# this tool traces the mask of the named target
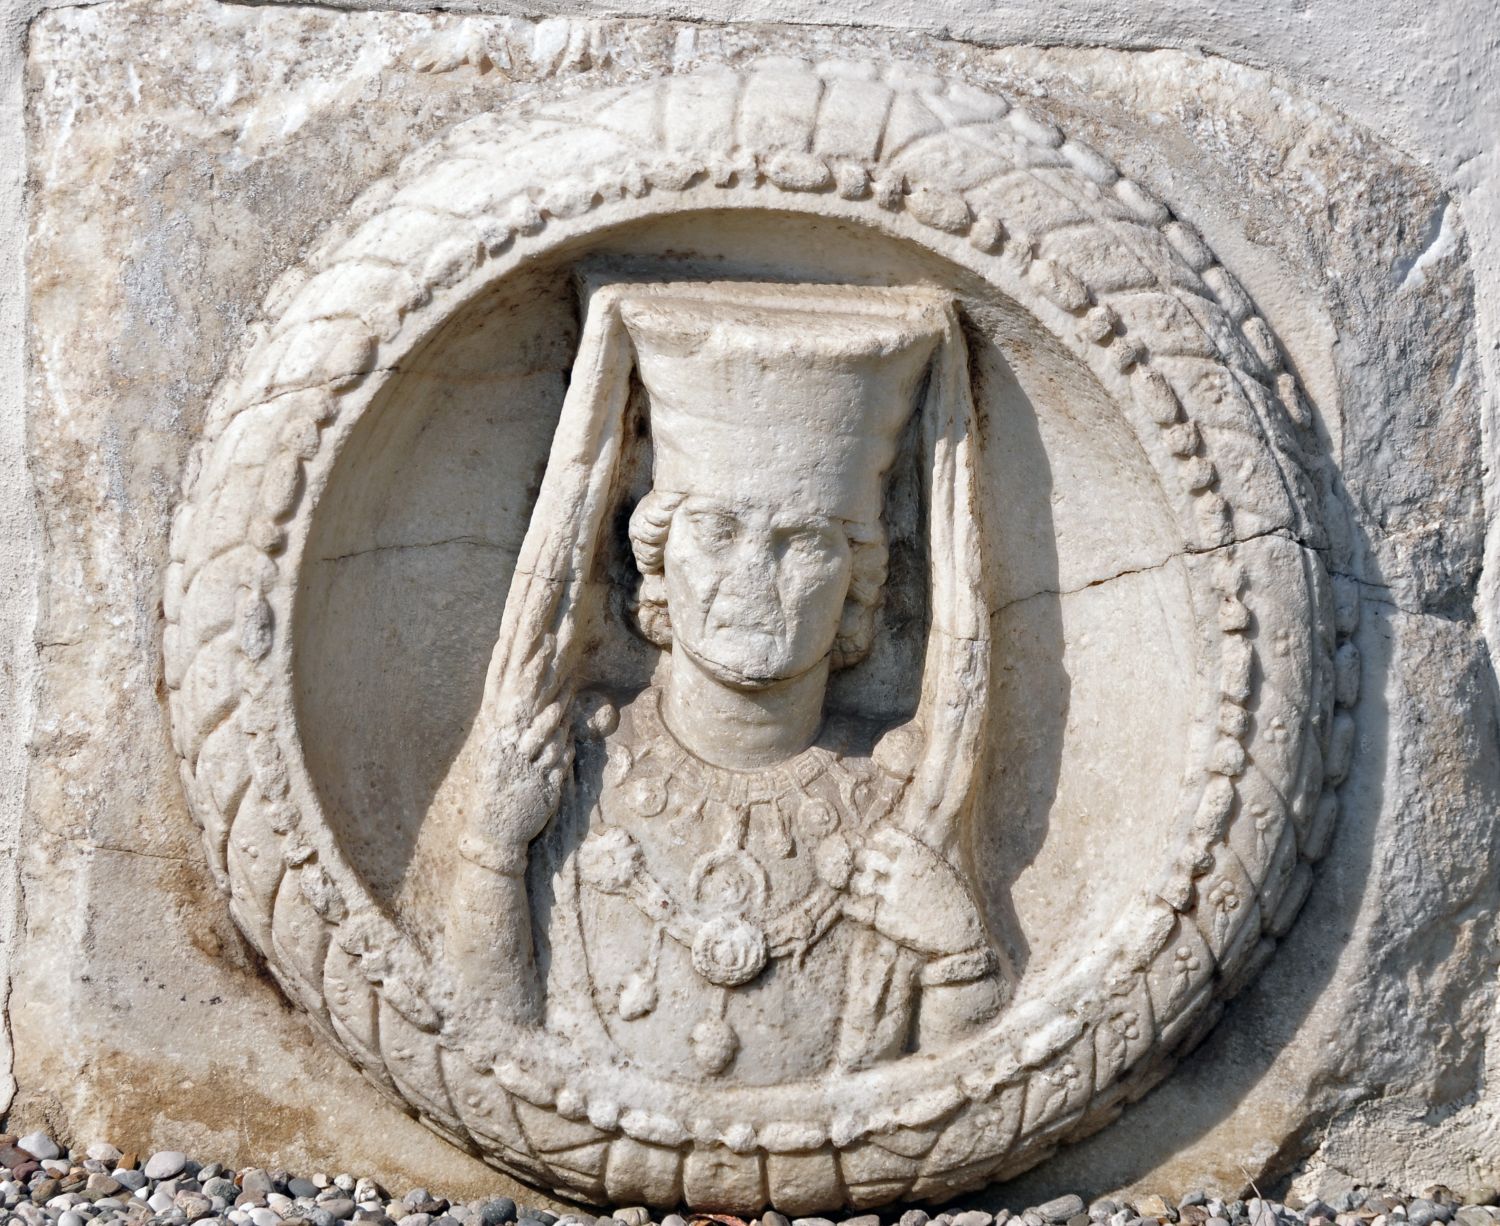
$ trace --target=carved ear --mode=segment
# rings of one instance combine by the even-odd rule
[[[643,574],[637,595],[634,614],[639,632],[646,640],[663,649],[670,648],[672,641],[671,625],[666,597],[664,576],[657,574]]]
[[[884,599],[888,558],[886,541],[882,538],[853,542],[854,555],[849,593],[845,602],[832,653],[832,667],[836,670],[847,668],[859,663],[870,651],[875,636],[877,615]]]

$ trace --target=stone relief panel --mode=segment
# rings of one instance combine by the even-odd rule
[[[1291,924],[1329,837],[1352,744],[1358,597],[1324,562],[1336,504],[1308,405],[1265,322],[1192,230],[1088,148],[995,95],[897,67],[772,61],[601,91],[463,123],[377,186],[276,289],[242,365],[225,378],[174,519],[163,647],[181,778],[236,921],[294,1000],[370,1079],[456,1143],[523,1177],[586,1200],[800,1211],[942,1196],[1020,1171],[1108,1122],[1202,1035]]]

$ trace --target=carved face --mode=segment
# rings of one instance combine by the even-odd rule
[[[842,523],[826,516],[764,505],[724,502],[708,496],[692,495],[676,508],[665,548],[663,576],[675,642],[721,683],[753,690],[806,673],[832,651],[851,577],[851,549]]]

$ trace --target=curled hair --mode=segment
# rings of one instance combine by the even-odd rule
[[[672,641],[664,578],[664,551],[672,517],[686,496],[679,493],[667,493],[652,489],[636,506],[629,520],[629,538],[641,581],[636,598],[635,615],[640,633],[649,641],[664,649],[670,647]]]
[[[846,522],[844,526],[851,552],[850,585],[830,656],[833,669],[849,668],[865,657],[873,644],[878,610],[883,599],[888,570],[888,552],[885,532],[882,525]],[[641,578],[634,609],[638,630],[647,640],[664,649],[670,647],[672,640],[664,577],[664,551],[672,520],[686,495],[652,490],[638,503],[630,518],[628,531],[632,550]]]
[[[831,666],[836,670],[855,665],[867,655],[873,645],[878,611],[883,600],[888,572],[888,549],[883,525],[846,522],[845,527],[851,551],[851,578],[832,652]]]

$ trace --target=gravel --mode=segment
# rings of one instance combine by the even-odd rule
[[[103,1141],[68,1150],[42,1132],[19,1137],[0,1135],[0,1206],[6,1226],[184,1226],[225,1222],[238,1226],[339,1226],[343,1223],[412,1226],[725,1226],[725,1218],[700,1214],[654,1213],[640,1205],[560,1215],[501,1196],[461,1202],[421,1185],[395,1195],[373,1179],[342,1172],[301,1174],[256,1167],[233,1170],[217,1162],[199,1163],[181,1151],[159,1151],[140,1162],[136,1155]],[[938,1213],[896,1206],[880,1212],[792,1218],[770,1210],[745,1226],[1449,1226],[1500,1226],[1500,1209],[1491,1204],[1461,1205],[1445,1187],[1424,1188],[1412,1196],[1390,1188],[1353,1188],[1290,1204],[1256,1196],[1226,1201],[1196,1190],[1174,1203],[1156,1195],[1086,1201],[1073,1193],[1026,1208],[957,1207]]]

